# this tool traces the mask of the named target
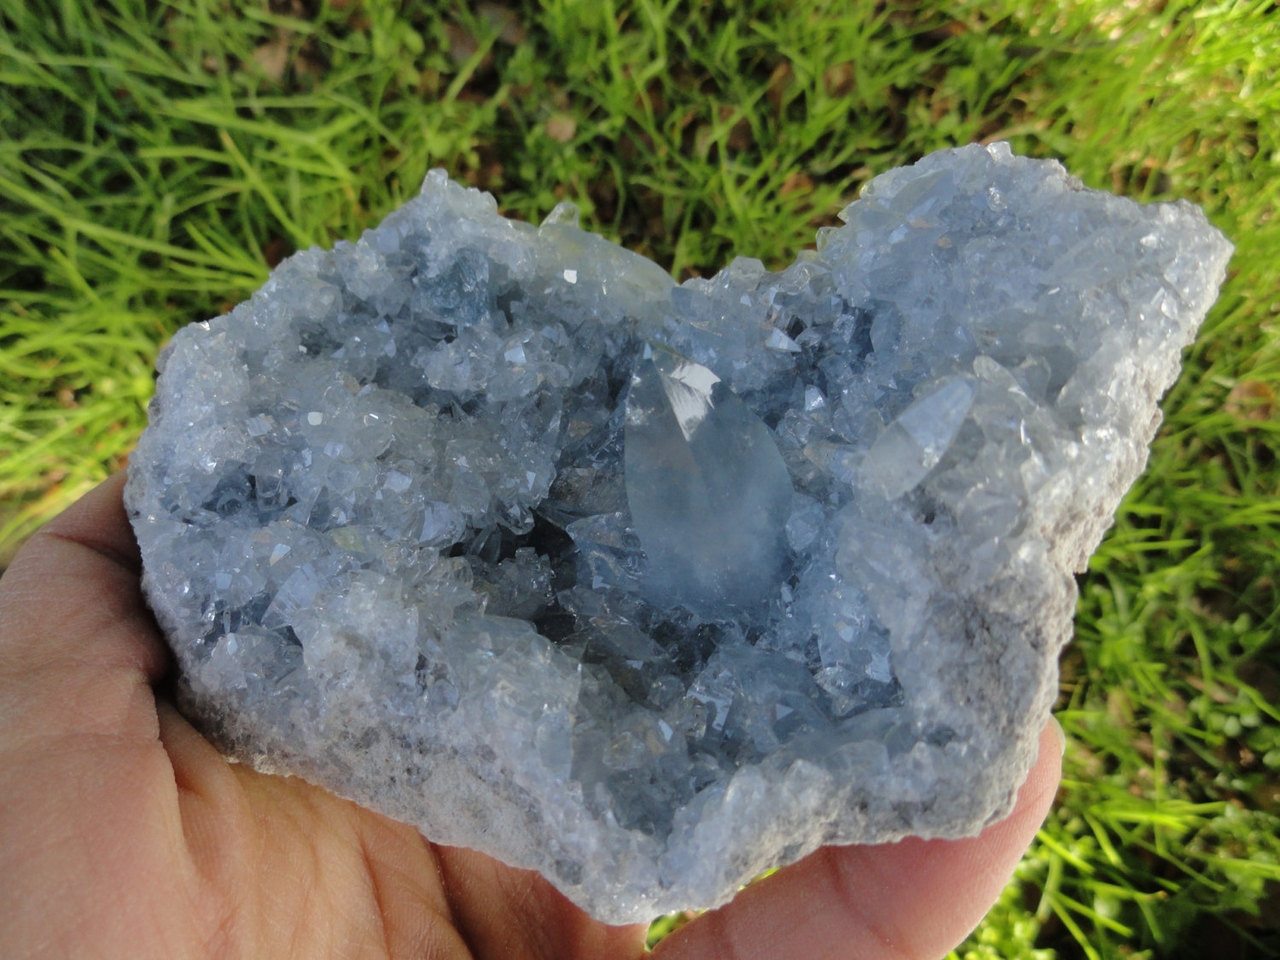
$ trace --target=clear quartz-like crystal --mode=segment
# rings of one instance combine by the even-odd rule
[[[874,179],[818,245],[776,274],[750,258],[677,286],[659,266],[579,228],[575,209],[563,204],[539,227],[502,219],[492,198],[431,173],[422,193],[355,242],[297,253],[230,314],[180,330],[165,353],[150,425],[131,460],[127,504],[143,555],[145,591],[179,664],[182,708],[230,754],[261,769],[297,774],[420,827],[433,841],[469,846],[538,871],[599,917],[616,923],[725,900],[754,874],[825,844],[973,833],[1008,809],[1056,690],[1056,655],[1070,634],[1074,580],[1145,460],[1158,404],[1221,281],[1231,245],[1188,203],[1146,205],[1084,189],[1054,162],[1025,160],[999,144],[944,151]]]

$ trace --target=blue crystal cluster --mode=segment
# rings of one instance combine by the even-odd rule
[[[146,592],[177,658],[185,708],[228,753],[259,768],[301,775],[421,827],[432,840],[471,846],[540,871],[602,919],[635,922],[664,909],[721,902],[754,873],[828,843],[971,833],[1008,808],[1055,687],[1055,655],[1069,636],[1074,581],[1144,460],[1165,391],[1222,278],[1231,246],[1187,203],[1146,206],[1082,188],[1055,163],[1018,158],[998,144],[942,152],[877,178],[810,250],[778,274],[740,258],[714,277],[676,285],[659,266],[581,229],[567,206],[537,227],[500,218],[492,198],[431,173],[422,193],[355,242],[300,253],[279,265],[261,291],[223,317],[185,327],[165,352],[150,425],[131,461],[127,503],[143,554]]]

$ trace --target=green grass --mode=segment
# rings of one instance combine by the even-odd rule
[[[121,463],[143,426],[156,348],[180,324],[218,314],[253,290],[279,258],[299,247],[355,235],[414,192],[431,165],[493,191],[508,214],[538,219],[563,196],[578,201],[588,225],[652,256],[681,276],[712,271],[736,251],[782,265],[874,174],[945,145],[1005,137],[1022,153],[1061,157],[1085,182],[1145,200],[1185,197],[1201,204],[1238,245],[1229,281],[1165,406],[1167,418],[1148,467],[1082,581],[1076,642],[1064,658],[1060,715],[1071,742],[1059,804],[999,905],[958,954],[964,957],[1260,957],[1280,954],[1280,597],[1280,218],[1280,18],[1269,3],[1069,2],[742,4],[715,11],[672,2],[557,2],[514,10],[360,1],[38,0],[0,11],[0,562],[34,527]]]

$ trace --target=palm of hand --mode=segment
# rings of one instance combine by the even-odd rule
[[[0,584],[0,874],[11,880],[0,900],[0,953],[5,956],[236,957],[379,957],[625,960],[643,954],[645,926],[607,927],[587,917],[536,874],[510,868],[473,851],[430,845],[418,833],[297,779],[267,776],[227,762],[153,688],[166,670],[166,654],[138,590],[136,553],[120,501],[120,477],[99,488],[53,523],[20,554]],[[975,839],[955,842],[912,841],[879,848],[829,848],[749,889],[731,905],[697,920],[659,947],[661,957],[925,957],[941,955],[968,931],[992,901],[1047,810],[1057,779],[1058,751],[1044,749],[1012,816]]]

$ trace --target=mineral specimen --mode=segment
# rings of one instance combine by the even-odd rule
[[[1070,634],[1074,580],[1146,458],[1164,392],[1222,280],[1231,245],[1188,203],[1144,205],[1084,189],[1055,162],[1024,160],[1001,144],[945,151],[874,179],[812,250],[778,274],[749,259],[678,286],[656,265],[579,228],[567,207],[537,227],[500,218],[491,197],[430,174],[422,193],[356,242],[301,252],[280,265],[260,292],[225,316],[182,329],[166,352],[150,424],[131,462],[127,502],[144,558],[145,590],[178,660],[184,709],[232,756],[266,770],[294,773],[420,827],[431,840],[469,846],[541,872],[600,919],[637,922],[665,909],[721,903],[754,873],[828,844],[972,833],[1008,811],[1056,688],[1056,655]]]

